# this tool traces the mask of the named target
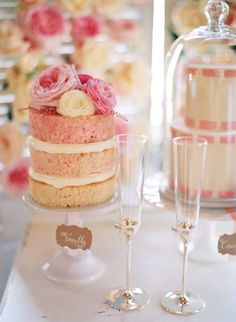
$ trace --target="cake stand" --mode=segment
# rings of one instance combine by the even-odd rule
[[[232,208],[226,207],[226,202],[224,200],[219,208],[208,208],[201,204],[199,220],[199,228],[193,245],[189,254],[190,260],[206,263],[226,263],[229,258],[218,253],[218,240],[221,234],[228,232],[231,233],[236,230],[236,221],[234,218],[234,213],[236,213],[236,208]],[[175,214],[174,193],[168,191],[168,181],[164,174],[160,172],[160,173],[146,179],[144,189],[144,200],[149,204],[157,208],[164,208],[169,210]],[[182,251],[181,242],[178,247],[181,253]],[[223,207],[224,203],[225,207]]]
[[[87,284],[92,282],[99,278],[105,272],[105,265],[100,259],[93,255],[92,251],[89,249],[85,250],[79,249],[72,249],[66,246],[59,248],[42,266],[43,273],[52,281],[60,283],[72,283]],[[80,228],[84,228],[83,219],[84,216],[88,216],[92,214],[101,212],[103,214],[110,212],[116,208],[116,196],[106,202],[93,206],[73,208],[51,208],[42,206],[33,200],[29,194],[23,196],[24,203],[30,208],[38,214],[42,215],[62,217],[66,226],[76,226]]]

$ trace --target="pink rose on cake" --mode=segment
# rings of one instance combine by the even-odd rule
[[[41,6],[28,10],[25,15],[22,16],[21,20],[27,36],[31,41],[33,45],[44,47],[48,51],[55,51],[60,44],[63,40],[65,35],[68,31],[67,25],[65,20],[63,16],[59,10],[54,7],[50,6]]]
[[[89,79],[93,79],[93,77],[87,74],[80,74],[78,75],[80,80],[82,84],[82,85],[88,82]]]
[[[87,82],[82,85],[82,90],[88,95],[95,105],[96,107],[96,114],[111,114],[111,113],[114,108],[116,104],[116,99],[112,89],[111,85],[110,85],[104,81],[99,79],[89,79]]]
[[[31,99],[30,107],[41,109],[44,108],[51,107],[57,108],[59,104],[59,100],[62,95],[67,92],[74,89],[78,89],[81,87],[81,83],[77,74],[75,67],[71,65],[65,64],[58,64],[60,65],[55,65],[42,72],[39,76],[35,81],[30,91]]]
[[[75,117],[82,115],[105,114],[111,114],[116,102],[115,96],[110,85],[102,80],[94,78],[92,76],[85,74],[78,75],[74,66],[65,64],[50,66],[47,70],[43,71],[35,81],[30,91],[31,97],[30,107],[35,109],[44,110],[48,113],[56,114],[57,113],[64,116]]]
[[[96,17],[91,15],[86,15],[88,16],[78,17],[72,20],[72,32],[71,32],[75,45],[79,45],[85,41],[88,38],[94,37],[101,33],[101,24],[100,20]]]
[[[20,162],[5,168],[1,176],[1,179],[4,191],[5,191],[11,195],[15,196],[19,196],[23,194],[27,191],[28,187],[28,173],[29,165],[28,161],[25,161],[21,160]]]

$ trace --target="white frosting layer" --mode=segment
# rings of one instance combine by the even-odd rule
[[[45,175],[37,173],[31,168],[29,170],[29,174],[32,179],[54,186],[54,187],[59,189],[68,186],[79,186],[104,181],[115,175],[116,171],[115,167],[111,170],[103,173],[98,174],[94,174],[88,177],[84,178],[63,178]]]
[[[31,148],[38,151],[56,154],[58,153],[73,154],[80,153],[101,152],[107,149],[113,148],[115,146],[115,142],[114,138],[104,141],[94,143],[80,144],[54,144],[42,141],[35,138],[34,137],[30,137],[30,139],[29,143]]]

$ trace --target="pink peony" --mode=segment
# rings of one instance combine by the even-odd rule
[[[123,41],[126,42],[136,40],[138,36],[138,26],[137,21],[136,21],[132,19],[120,19],[116,20],[111,20],[107,21],[107,24],[110,29],[110,33],[113,38],[119,41]]]
[[[5,191],[10,194],[14,196],[19,196],[23,194],[27,191],[28,187],[28,171],[29,165],[27,161],[25,161],[21,160],[20,162],[9,167],[5,168],[2,174],[2,184]]]
[[[96,107],[95,113],[98,114],[110,114],[115,106],[116,104],[116,99],[111,86],[109,84],[102,80],[98,79],[89,79],[86,84],[82,85],[82,90],[88,95],[95,105]]]
[[[75,43],[76,44],[81,44],[87,38],[93,37],[97,35],[101,32],[101,24],[98,18],[95,17],[91,15],[90,15],[82,17],[76,18],[72,20],[72,36]]]
[[[55,50],[55,47],[58,47],[63,40],[65,34],[67,30],[67,26],[65,21],[60,11],[52,6],[42,6],[40,7],[34,7],[26,12],[25,16],[22,17],[22,22],[25,29],[26,36],[30,39],[33,44],[45,47],[50,49],[50,47]]]
[[[236,25],[236,4],[232,3],[229,3],[229,9],[230,7],[229,15],[226,17],[225,24],[233,26],[235,29]]]
[[[59,100],[62,95],[66,92],[73,89],[79,89],[82,85],[77,74],[75,67],[72,65],[63,64],[59,64],[50,67],[41,73],[34,83],[30,90],[31,100],[30,107],[37,108],[37,109],[51,107],[58,107]]]
[[[87,74],[79,74],[78,76],[82,84],[82,85],[88,82],[88,80],[93,78],[93,77]]]

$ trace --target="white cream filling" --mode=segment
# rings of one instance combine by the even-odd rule
[[[59,153],[69,154],[84,153],[97,152],[101,152],[107,149],[113,148],[115,145],[115,139],[113,138],[109,140],[94,143],[80,144],[54,144],[42,141],[37,139],[33,137],[30,137],[29,143],[31,148],[38,151],[56,154]]]
[[[54,187],[59,189],[68,186],[79,186],[104,181],[115,175],[116,171],[115,167],[109,171],[103,173],[97,174],[93,174],[88,177],[84,178],[63,178],[51,176],[46,175],[37,173],[31,168],[29,170],[29,174],[32,179],[54,186]]]

